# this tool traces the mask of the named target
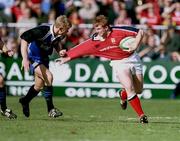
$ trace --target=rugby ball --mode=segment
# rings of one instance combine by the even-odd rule
[[[123,51],[129,51],[129,48],[133,48],[132,47],[135,42],[135,37],[129,36],[124,38],[120,41],[119,46]]]

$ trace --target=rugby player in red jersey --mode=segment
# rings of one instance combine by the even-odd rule
[[[60,63],[61,64],[65,63],[71,60],[87,55],[91,55],[103,57],[107,58],[111,60],[110,64],[117,74],[118,79],[122,85],[124,89],[123,91],[119,92],[121,99],[121,107],[126,110],[127,104],[127,100],[128,100],[131,106],[137,114],[140,120],[140,123],[148,123],[148,120],[142,109],[140,101],[137,95],[141,93],[143,88],[143,81],[142,66],[140,58],[137,54],[135,50],[137,49],[143,37],[143,31],[132,27],[123,26],[121,27],[110,27],[109,25],[106,17],[102,15],[100,15],[96,17],[96,18],[93,25],[94,26],[95,34],[93,34],[92,38],[89,39],[78,45],[66,52],[62,50],[62,55],[64,52],[64,57],[59,59]],[[131,36],[135,37],[135,41],[129,49],[130,50],[126,51],[122,50],[119,46],[120,41],[124,38]]]

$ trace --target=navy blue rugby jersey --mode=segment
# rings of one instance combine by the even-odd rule
[[[53,25],[51,24],[47,24],[45,25],[41,25],[31,29],[24,32],[20,37],[29,43],[35,42],[37,46],[45,51],[47,51],[53,48],[59,47],[59,43],[66,37],[61,35],[56,36],[54,35],[53,30]]]

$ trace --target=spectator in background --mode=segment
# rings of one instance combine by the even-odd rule
[[[127,16],[127,11],[125,10],[120,10],[119,13],[118,17],[115,19],[114,24],[117,25],[131,25],[132,23],[131,19],[128,17]]]
[[[44,13],[43,12],[41,8],[41,4],[39,3],[31,3],[33,4],[29,7],[31,8],[33,13],[35,14],[33,15],[37,18],[37,22],[38,24],[47,23],[48,19],[48,16]]]
[[[159,9],[157,8],[155,9],[156,6],[151,3],[148,3],[144,4],[140,6],[138,6],[136,7],[137,19],[139,19],[141,25],[142,24],[147,24],[148,26],[157,25],[161,23],[161,18],[159,13]]]
[[[51,0],[51,9],[55,10],[56,12],[56,18],[61,15],[64,15],[66,11],[65,2],[64,0]]]
[[[79,10],[79,15],[81,19],[84,19],[82,20],[86,23],[92,23],[92,22],[96,15],[99,10],[98,6],[97,5],[95,0],[82,0],[82,6]]]
[[[107,16],[108,20],[110,24],[113,24],[116,17],[117,17],[115,11],[114,6],[113,8],[113,3],[117,2],[113,0],[98,0],[97,3],[99,7],[99,13],[98,11],[97,15],[102,15],[100,14]]]
[[[151,27],[148,27],[147,31],[146,36],[143,37],[146,39],[142,39],[145,41],[143,43],[145,44],[142,44],[138,51],[139,52],[139,56],[145,61],[149,61],[154,60],[157,58],[153,55],[155,55],[156,51],[155,51],[160,44],[160,40],[159,37]]]
[[[172,21],[176,23],[176,26],[180,26],[180,2],[178,2],[174,4],[175,6],[174,5],[175,8],[173,12],[172,13]]]
[[[162,25],[167,26],[175,26],[176,24],[174,21],[173,22],[170,14],[167,14],[163,19],[162,21]]]
[[[147,62],[152,61],[153,57],[155,52],[154,51],[157,46],[156,47],[155,38],[154,36],[148,36],[147,43],[143,48],[141,46],[140,49],[138,52],[139,56],[141,57],[143,61],[149,61]]]
[[[48,15],[48,23],[53,24],[55,22],[56,16],[56,11],[53,9],[51,9]]]
[[[7,0],[9,1],[5,0],[0,0],[0,22],[7,23],[8,22],[12,22],[12,17],[11,8],[13,5],[15,1],[16,0]]]
[[[171,53],[171,57],[170,55],[172,61],[176,62],[180,62],[180,51],[175,51]]]
[[[176,59],[180,57],[178,57],[180,52],[180,42],[179,44],[180,39],[180,35],[177,31],[176,33],[176,29],[174,28],[177,28],[173,26],[169,26],[166,32],[165,30],[162,36],[161,41],[164,45],[166,50],[172,58],[171,59],[175,61],[176,60],[178,60]]]
[[[45,13],[47,16],[49,14],[51,7],[51,0],[42,0],[41,6],[43,13]]]
[[[160,45],[160,39],[157,33],[156,34],[156,30],[154,30],[150,27],[147,28],[147,33],[148,37],[152,37],[150,36],[154,37],[155,41],[155,45],[158,46]]]
[[[69,32],[68,36],[69,34],[66,44],[67,48],[69,49],[80,43],[81,35],[82,35],[79,29],[79,27],[74,25],[69,31]]]
[[[174,0],[164,0],[162,6],[161,5],[162,11],[161,9],[162,13],[161,14],[162,18],[164,18],[172,12],[174,8],[173,1]]]
[[[135,0],[125,0],[124,2],[126,6],[125,8],[126,8],[127,13],[128,17],[130,17],[132,21],[132,24],[138,24],[138,19],[137,21],[135,9],[134,7],[137,7],[137,4]]]
[[[18,33],[19,33],[18,37],[24,32],[29,29],[29,26],[33,27],[37,26],[37,19],[36,18],[32,16],[32,12],[30,8],[27,8],[23,11],[24,15],[19,18],[17,22],[18,24],[22,24],[25,26],[19,28]],[[28,26],[25,27],[26,24]]]
[[[172,25],[177,26],[175,25],[180,25],[180,2],[172,3],[172,1],[170,0],[165,0],[165,4],[166,8],[165,6],[161,15],[163,19],[163,25],[167,25],[168,26]]]
[[[180,94],[180,81],[178,84],[177,82],[175,89],[173,91],[173,93],[172,93],[170,98],[174,99],[178,97]]]
[[[1,38],[5,43],[8,39],[8,37],[10,33],[9,28],[7,26],[4,26],[0,27],[0,36]]]
[[[69,19],[72,24],[72,25],[79,26],[79,24],[80,24],[84,23],[83,19],[80,17],[77,10],[72,10],[72,11],[69,16]]]
[[[24,12],[28,6],[27,5],[26,1],[16,0],[14,4],[11,9],[11,10],[13,17],[14,20],[12,21],[16,22],[24,16]]]
[[[159,61],[171,61],[171,59],[168,53],[165,48],[164,44],[160,44],[159,46],[154,49],[154,53],[155,52],[153,56],[153,59]]]

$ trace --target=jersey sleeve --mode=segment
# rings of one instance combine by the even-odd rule
[[[71,58],[72,59],[78,58],[86,55],[90,55],[93,54],[94,50],[93,42],[92,39],[89,39],[85,41],[71,49],[67,52],[67,56]]]
[[[36,40],[43,38],[44,36],[47,32],[49,30],[48,27],[43,26],[39,26],[34,28],[33,28],[24,32],[20,37],[22,38],[20,39],[23,39],[29,43]]]

